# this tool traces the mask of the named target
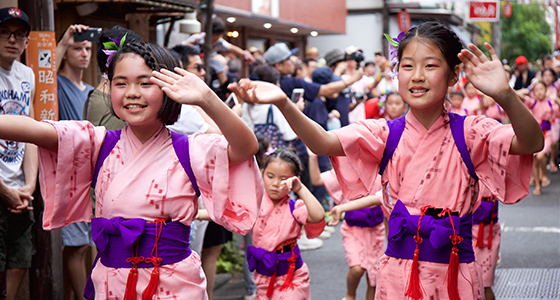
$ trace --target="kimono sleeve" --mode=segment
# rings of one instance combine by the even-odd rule
[[[316,238],[323,232],[326,223],[324,217],[320,222],[316,223],[307,223],[308,214],[308,210],[303,200],[297,200],[295,204],[294,210],[292,214],[296,221],[304,226],[306,235],[310,239]]]
[[[334,169],[337,175],[337,178],[346,199],[355,199],[367,196],[373,190],[378,175],[379,165],[382,159],[389,130],[385,120],[365,120],[333,131],[337,136],[342,146],[347,159],[336,157],[330,157]]]
[[[529,181],[531,174],[533,155],[513,155],[509,154],[512,140],[514,136],[513,128],[509,125],[503,125],[492,119],[484,117],[470,117],[465,120],[465,137],[477,175],[483,183],[490,191],[494,195],[504,203],[509,204],[517,203],[529,194]]]
[[[90,187],[97,157],[105,135],[105,129],[101,127],[95,127],[87,121],[63,121],[50,123],[55,127],[58,137],[58,149],[57,153],[38,147],[39,161],[39,178],[44,205],[43,227],[46,231],[62,227],[75,222],[90,222],[92,215],[90,192]]]
[[[263,196],[263,187],[262,178],[254,158],[231,166],[228,156],[228,141],[222,136],[213,134],[196,134],[190,137],[190,159],[193,171],[205,205],[211,219],[232,232],[244,234],[248,233],[253,226],[257,218]]]
[[[332,168],[331,170],[324,172],[320,173],[321,178],[328,193],[336,204],[341,204],[343,203],[345,199],[341,189],[341,187],[336,177],[336,174]]]

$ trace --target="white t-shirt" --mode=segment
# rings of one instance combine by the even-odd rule
[[[17,61],[13,62],[12,69],[8,71],[0,67],[0,114],[11,114],[28,116],[30,107],[33,102],[32,95],[35,85],[35,78],[32,69]],[[22,165],[24,153],[24,143],[12,141],[0,140],[0,176],[7,186],[13,188],[18,188],[26,184],[23,174]]]
[[[204,119],[198,112],[195,108],[190,105],[183,104],[181,107],[181,111],[178,120],[173,124],[166,127],[175,132],[184,134],[189,135],[200,132],[204,133],[208,130],[209,126]]]
[[[242,108],[242,115],[241,117],[243,121],[250,129],[254,131],[254,126],[257,124],[264,124],[267,122],[268,110],[271,104],[261,104],[243,103]],[[272,105],[273,109],[273,123],[278,127],[279,131],[283,134],[283,140],[288,141],[294,140],[297,136],[295,132],[294,132],[285,118],[276,106]]]

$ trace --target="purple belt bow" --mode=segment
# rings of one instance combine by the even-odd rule
[[[254,271],[262,275],[268,276],[272,276],[275,270],[278,277],[288,273],[289,265],[288,257],[289,259],[292,255],[292,251],[288,251],[283,253],[277,253],[274,251],[268,251],[262,248],[257,248],[250,245],[247,249],[247,261],[249,270]],[[303,264],[303,261],[301,257],[299,248],[297,245],[293,251],[297,255],[296,270],[300,268]]]
[[[452,245],[450,238],[453,234],[453,229],[448,215],[439,219],[428,215],[424,215],[420,224],[420,235],[424,241],[419,244],[419,261],[427,261],[447,264],[451,253]],[[389,219],[388,244],[385,254],[392,257],[408,259],[413,259],[416,246],[416,242],[414,239],[418,229],[418,221],[421,215],[410,215],[404,204],[399,199],[395,205]],[[459,251],[459,261],[462,263],[469,263],[474,261],[474,253],[472,245],[472,213],[462,217],[452,216],[453,224],[456,231],[463,239],[458,245]]]

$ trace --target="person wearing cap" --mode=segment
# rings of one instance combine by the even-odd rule
[[[350,86],[359,80],[363,77],[363,73],[362,69],[358,69],[348,76],[341,77],[347,68],[346,53],[339,49],[333,49],[325,54],[325,58],[328,68],[330,68],[332,72],[332,78],[326,83],[339,81],[348,82],[352,82],[343,90],[329,97],[328,95],[325,103],[329,112],[336,110],[339,114],[340,126],[343,127],[349,125],[349,120],[350,106],[353,100],[352,92]]]
[[[0,282],[5,283],[6,299],[15,299],[20,286],[27,270],[31,265],[32,256],[35,251],[33,242],[32,231],[34,220],[30,204],[36,186],[38,165],[37,148],[33,145],[4,140],[0,140],[0,147],[3,149],[0,154],[0,220]],[[29,33],[31,29],[28,16],[16,7],[0,8],[0,93],[3,97],[0,102],[0,114],[17,114],[33,117],[33,104],[35,81],[35,77],[32,69],[19,62],[19,58],[26,48],[29,42]],[[0,292],[4,292],[4,285]]]
[[[514,90],[520,90],[528,88],[531,84],[532,81],[535,76],[535,71],[531,70],[526,56],[518,56],[515,61],[517,68],[517,78],[514,86]]]

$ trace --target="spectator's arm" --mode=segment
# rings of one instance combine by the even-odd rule
[[[74,43],[74,32],[82,32],[82,30],[88,30],[89,26],[79,24],[77,25],[70,25],[59,42],[58,41],[56,52],[56,70],[58,71],[60,67],[63,58],[66,53],[67,49]]]

